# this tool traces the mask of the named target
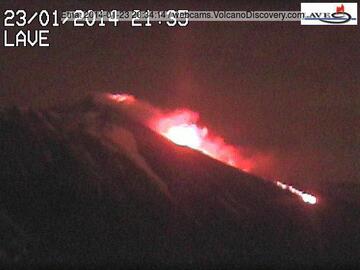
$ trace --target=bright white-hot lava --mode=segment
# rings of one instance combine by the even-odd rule
[[[198,114],[189,110],[183,109],[181,110],[176,110],[170,113],[154,114],[148,122],[149,127],[158,133],[162,135],[174,143],[178,145],[190,147],[203,153],[226,164],[246,172],[250,172],[254,166],[254,160],[246,158],[242,154],[239,148],[225,143],[225,142],[220,136],[209,135],[208,128],[199,126],[197,122],[199,118]],[[287,190],[301,198],[305,203],[312,204],[317,204],[317,197],[297,189],[290,185],[285,184],[276,180],[275,184],[283,190]],[[126,94],[110,94],[109,98],[114,101],[123,103],[132,104],[135,100],[134,96]]]
[[[288,185],[279,181],[276,181],[276,185],[285,190],[289,190],[291,193],[295,194],[301,198],[304,202],[311,204],[315,204],[317,203],[317,199],[316,197],[312,195],[297,189],[290,185]]]
[[[226,144],[222,138],[218,136],[210,135],[206,127],[202,127],[197,124],[199,117],[197,113],[186,109],[176,110],[173,112],[156,116],[148,122],[151,128],[176,144],[189,147],[197,150],[211,157],[227,164],[245,171],[250,171],[253,167],[253,161],[244,157],[241,153],[239,149],[231,145]]]
[[[164,135],[175,143],[179,145],[186,146],[196,149],[197,149],[201,146],[202,136],[201,131],[200,133],[198,129],[195,125],[181,124],[181,125],[170,127]]]

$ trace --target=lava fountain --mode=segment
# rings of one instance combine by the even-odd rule
[[[195,112],[186,109],[182,109],[167,113],[159,113],[155,114],[149,119],[147,124],[151,129],[160,134],[174,143],[181,146],[185,146],[201,152],[228,165],[246,172],[251,172],[254,166],[254,160],[244,157],[240,148],[225,143],[224,139],[218,136],[210,134],[208,128],[198,125],[199,115]],[[317,204],[317,198],[310,194],[302,191],[279,181],[273,181],[280,188],[288,191],[300,197],[305,203],[312,204]],[[116,102],[130,104],[135,103],[135,97],[127,94],[111,94],[107,97]]]

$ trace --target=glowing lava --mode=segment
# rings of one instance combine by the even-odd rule
[[[156,121],[155,128],[158,132],[176,144],[189,147],[197,150],[229,165],[248,172],[252,166],[251,162],[246,162],[245,158],[241,160],[239,151],[236,151],[235,147],[225,144],[221,138],[212,138],[208,136],[208,129],[205,127],[200,127],[195,124],[198,119],[198,114],[187,110],[178,110],[171,114],[164,116]],[[292,193],[300,197],[305,203],[316,204],[317,200],[315,196],[304,192],[297,189],[292,186],[276,181],[276,185],[285,190],[288,190]]]
[[[150,128],[168,139],[177,145],[186,146],[199,151],[213,158],[238,169],[248,172],[252,170],[255,164],[253,159],[246,158],[242,153],[240,148],[225,143],[225,142],[221,137],[210,135],[207,128],[196,125],[200,115],[192,111],[184,109],[182,110],[176,110],[170,113],[165,114],[163,113],[154,113],[147,123]],[[312,204],[316,204],[318,199],[314,196],[297,189],[290,185],[285,184],[279,181],[275,181],[274,183],[283,190],[287,190],[301,198],[305,203]],[[114,101],[124,103],[131,104],[135,102],[135,97],[127,94],[110,94],[109,98]]]
[[[210,135],[206,127],[202,127],[196,124],[199,118],[198,114],[189,110],[184,109],[157,116],[150,120],[149,125],[151,128],[176,144],[189,147],[199,151],[211,157],[229,165],[245,171],[250,171],[253,167],[253,161],[244,157],[241,153],[239,149],[231,145],[226,144],[221,137]]]
[[[197,149],[200,147],[202,138],[198,131],[198,128],[194,125],[188,125],[184,124],[182,125],[170,127],[165,135],[168,138],[178,145],[187,146],[192,148]]]
[[[109,94],[108,97],[113,100],[119,102],[126,102],[131,103],[135,101],[135,97],[133,95],[125,94]]]
[[[317,203],[317,199],[316,197],[312,195],[299,190],[290,185],[285,184],[279,181],[276,181],[276,185],[285,190],[289,190],[291,193],[295,194],[300,197],[305,202],[311,204],[315,204]]]

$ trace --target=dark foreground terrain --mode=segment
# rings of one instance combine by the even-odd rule
[[[354,184],[327,186],[320,190],[319,204],[313,206],[305,204],[296,197],[275,187],[272,183],[241,172],[189,149],[175,145],[111,107],[96,102],[90,97],[84,101],[67,108],[48,111],[35,111],[12,108],[1,112],[0,123],[0,260],[2,266],[59,266],[63,267],[116,265],[123,266],[212,266],[216,268],[220,266],[240,267],[249,266],[330,266],[345,265],[360,266],[360,197],[359,186]]]

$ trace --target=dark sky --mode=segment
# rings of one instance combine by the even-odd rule
[[[360,62],[359,45],[360,38],[358,26],[300,26],[300,22],[192,22],[185,28],[172,28],[165,25],[154,25],[148,28],[134,28],[123,22],[117,27],[75,27],[68,25],[58,28],[50,28],[50,48],[1,48],[0,81],[0,107],[12,104],[46,107],[72,102],[92,91],[126,91],[161,107],[170,108],[187,107],[200,113],[204,123],[223,136],[231,143],[249,146],[256,151],[270,153],[278,160],[268,175],[280,176],[287,181],[308,184],[326,181],[359,181],[359,84]],[[300,10],[300,1],[285,5],[278,1],[272,4],[252,1],[220,3],[216,1],[202,1],[192,4],[181,1],[181,6],[172,0],[159,4],[151,1],[133,4],[115,1],[66,1],[52,6],[46,1],[1,1],[1,14],[6,9],[24,8],[28,11],[56,8],[60,10],[83,9],[123,9],[130,10],[136,8],[158,10],[183,8],[195,10]]]

